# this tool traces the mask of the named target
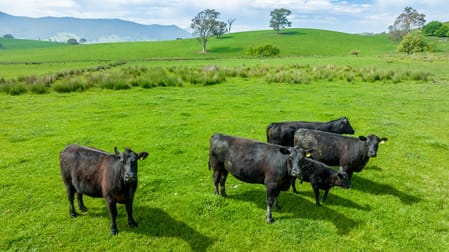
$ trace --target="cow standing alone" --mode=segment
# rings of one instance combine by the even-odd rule
[[[209,169],[213,168],[214,188],[217,195],[219,192],[219,185],[221,186],[220,191],[222,196],[226,197],[225,185],[226,179],[229,172],[238,179],[250,183],[265,184],[266,188],[266,199],[267,205],[266,220],[269,224],[274,222],[271,212],[273,204],[278,209],[277,198],[281,191],[288,190],[292,176],[301,176],[301,163],[305,156],[304,151],[296,148],[264,143],[244,138],[223,135],[217,133],[210,138]]]
[[[116,203],[120,203],[125,204],[128,216],[128,224],[132,227],[137,227],[137,224],[133,218],[132,213],[132,207],[134,195],[137,187],[137,161],[145,159],[148,155],[148,152],[135,153],[130,149],[126,149],[120,154],[115,146],[115,154],[111,154],[94,148],[86,147],[73,144],[67,146],[60,154],[60,161],[61,175],[66,187],[70,208],[70,214],[73,218],[77,216],[73,203],[75,193],[77,194],[78,206],[81,211],[88,211],[83,201],[83,193],[92,197],[104,197],[108,206],[111,218],[110,232],[115,236],[118,232],[116,222],[117,210]]]
[[[350,124],[349,120],[345,116],[338,119],[325,122],[306,122],[302,121],[288,122],[282,122],[272,123],[266,127],[267,143],[277,144],[285,146],[294,146],[294,137],[295,131],[301,128],[318,130],[340,134],[354,134],[354,130]]]
[[[338,166],[339,164],[341,170],[346,172],[351,180],[353,172],[360,172],[368,162],[371,157],[376,157],[379,143],[383,143],[387,141],[387,138],[380,138],[376,135],[372,134],[367,137],[361,136],[359,138],[349,137],[327,132],[305,129],[300,129],[296,131],[294,138],[294,145],[303,148],[310,153],[312,159],[320,161],[331,166]]]

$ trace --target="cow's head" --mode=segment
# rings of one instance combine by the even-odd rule
[[[344,188],[349,188],[353,185],[351,185],[351,181],[349,178],[348,174],[344,171],[337,171],[339,172],[335,173],[334,180],[334,186],[340,186]]]
[[[368,157],[376,157],[377,155],[378,145],[381,144],[385,143],[388,139],[386,138],[380,138],[377,136],[373,134],[372,134],[367,137],[361,136],[359,136],[359,140],[366,142],[367,148],[367,153]]]
[[[131,149],[127,148],[121,154],[117,149],[117,147],[114,148],[115,154],[118,158],[119,157],[121,165],[121,175],[124,180],[126,184],[134,183],[137,179],[137,172],[138,168],[137,161],[139,160],[143,160],[148,156],[148,152],[142,152],[138,154],[132,151]]]
[[[355,132],[350,123],[347,117],[341,117],[337,122],[335,126],[337,127],[336,132],[336,133],[343,134],[351,134],[351,135],[355,133]]]
[[[289,175],[297,177],[301,177],[302,175],[301,163],[302,161],[305,157],[305,153],[304,149],[297,147],[286,147],[282,146],[280,149],[280,152],[285,155],[288,155],[287,164],[287,169],[289,173]]]

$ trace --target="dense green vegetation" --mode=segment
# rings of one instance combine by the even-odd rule
[[[383,36],[361,36],[314,30],[292,29],[289,34],[277,35],[270,31],[231,34],[210,42],[208,55],[198,53],[201,48],[196,40],[143,43],[124,43],[13,50],[0,50],[0,61],[14,64],[0,64],[0,79],[5,81],[52,76],[64,73],[84,82],[89,74],[111,76],[120,73],[145,76],[142,81],[161,70],[171,76],[186,70],[181,76],[205,70],[224,74],[225,78],[215,85],[182,81],[182,85],[159,85],[146,87],[141,83],[125,90],[116,91],[108,87],[95,86],[80,92],[59,92],[54,87],[68,85],[71,79],[60,78],[48,93],[37,95],[31,92],[16,96],[0,93],[0,170],[3,176],[0,182],[0,220],[3,229],[0,236],[0,250],[23,251],[88,251],[132,250],[147,251],[278,251],[308,250],[313,251],[445,251],[449,245],[449,206],[447,196],[447,156],[449,145],[448,57],[444,54],[423,54],[409,55],[393,53],[396,45]],[[265,141],[265,128],[270,122],[292,120],[327,121],[344,115],[348,117],[358,136],[372,133],[390,140],[379,148],[378,157],[371,159],[363,171],[354,175],[350,191],[334,187],[322,207],[315,207],[313,191],[307,182],[297,186],[299,193],[282,192],[279,198],[282,210],[273,212],[274,224],[265,223],[265,190],[263,185],[247,184],[229,176],[227,183],[228,199],[213,194],[212,172],[207,168],[209,138],[215,131]],[[88,212],[74,219],[70,218],[65,189],[59,173],[58,154],[70,142],[92,146],[112,152],[115,145],[121,150],[127,146],[138,152],[147,150],[151,155],[139,165],[139,183],[134,206],[134,216],[139,225],[135,230],[127,226],[126,212],[123,204],[118,207],[118,237],[112,237],[109,232],[110,219],[104,200],[85,197]],[[280,48],[280,58],[247,58],[246,49],[268,43]],[[297,82],[280,78],[296,75],[300,81],[305,75],[307,82]],[[412,76],[397,82],[388,77],[396,74]],[[355,79],[341,78],[349,73],[354,73]],[[351,55],[352,50],[360,50],[360,56]],[[379,72],[385,74],[384,79],[377,80]]]

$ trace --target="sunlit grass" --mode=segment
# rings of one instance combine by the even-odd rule
[[[447,85],[427,83],[349,83],[343,82],[300,84],[266,84],[244,79],[234,79],[221,85],[145,89],[89,91],[82,93],[10,96],[2,95],[0,102],[0,169],[4,177],[0,181],[2,195],[0,199],[2,228],[1,250],[146,250],[234,251],[297,250],[305,247],[311,250],[444,250],[448,244],[448,202],[445,188],[448,172],[446,164],[449,143]],[[207,168],[209,138],[215,131],[265,141],[265,126],[272,121],[293,120],[310,120],[325,121],[347,115],[358,135],[377,134],[390,140],[380,147],[379,156],[371,160],[363,171],[354,175],[352,190],[332,189],[327,202],[321,208],[315,207],[313,192],[308,182],[298,186],[300,193],[282,192],[279,198],[283,211],[273,211],[274,225],[265,224],[265,190],[263,186],[244,183],[230,176],[227,183],[229,197],[225,199],[214,195],[211,173]],[[119,235],[113,239],[109,233],[109,217],[104,200],[86,197],[87,213],[75,219],[70,218],[65,190],[59,173],[58,153],[68,143],[78,143],[112,151],[115,146],[150,152],[149,158],[141,162],[139,168],[139,185],[135,201],[135,219],[140,223],[137,229],[128,228],[124,206],[120,206],[118,221]]]

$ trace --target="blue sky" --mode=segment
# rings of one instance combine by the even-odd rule
[[[189,1],[173,0],[42,0],[0,0],[0,11],[17,16],[41,17],[46,16],[66,16],[84,18],[118,18],[144,24],[160,24],[169,25],[173,24],[185,29],[189,27],[191,20],[199,12],[207,8],[214,9],[221,13],[220,19],[224,21],[231,19],[236,19],[232,27],[232,31],[264,30],[269,29],[270,11],[276,8],[285,8],[291,10],[292,14],[288,18],[292,23],[292,27],[325,29],[351,33],[371,32],[376,33],[388,31],[388,27],[405,8],[409,6],[426,15],[426,21],[449,21],[449,5],[446,0],[420,0],[416,1],[394,0],[304,0],[295,1],[287,0],[254,0],[250,1],[238,0],[195,0]]]

